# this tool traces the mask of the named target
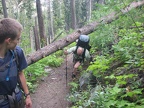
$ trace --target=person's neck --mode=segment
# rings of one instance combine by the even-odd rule
[[[4,58],[7,51],[7,50],[4,46],[3,48],[0,44],[0,58]]]

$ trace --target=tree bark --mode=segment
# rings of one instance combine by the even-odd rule
[[[48,35],[49,39],[48,41],[50,41],[48,43],[50,44],[51,43],[51,39],[55,38],[54,37],[53,23],[53,19],[52,16],[53,18],[52,13],[51,9],[52,11],[51,6],[51,1],[49,0],[48,5],[48,31],[49,37]]]
[[[38,34],[38,28],[37,30],[38,25],[37,27],[37,21],[35,16],[35,26],[33,26],[34,35],[35,39],[35,44],[36,48],[35,46],[36,51],[40,49],[40,42]]]
[[[47,42],[46,36],[45,35],[45,31],[43,22],[43,18],[42,13],[40,0],[36,0],[36,4],[37,10],[38,20],[39,28],[40,38],[42,45],[41,44],[42,48],[44,46],[46,46]]]
[[[5,0],[0,1],[2,2],[3,11],[4,17],[5,18],[9,17],[8,16],[7,9],[6,5]]]
[[[75,31],[76,27],[76,18],[75,5],[75,0],[71,0],[70,3],[71,1],[71,21],[72,19],[71,25],[72,29],[74,29]]]
[[[70,44],[76,40],[80,35],[81,34],[83,34],[87,35],[91,33],[96,30],[96,26],[97,27],[102,23],[100,22],[106,23],[104,24],[110,23],[114,20],[118,18],[120,17],[118,16],[122,16],[121,15],[126,13],[134,8],[136,8],[142,5],[144,5],[144,0],[142,1],[136,2],[132,2],[129,6],[124,9],[122,9],[120,13],[113,12],[107,16],[104,17],[99,20],[100,21],[93,22],[77,30],[71,34],[70,34],[67,36],[59,40],[52,43],[48,46],[46,46],[42,48],[36,52],[35,52],[31,54],[26,58],[27,60],[28,65],[29,65],[36,62],[41,59],[59,50],[63,50],[62,49]]]
[[[98,3],[101,4],[105,4],[105,0],[98,0]]]
[[[86,0],[87,2],[87,21],[90,21],[91,17],[91,6],[92,8],[91,3],[93,1],[89,0],[88,1]]]
[[[64,8],[65,14],[64,12],[65,18],[64,17],[65,21],[65,30],[68,31],[70,30],[71,19],[70,16],[70,8],[69,10],[70,5],[69,1],[71,0],[63,0],[64,4]]]

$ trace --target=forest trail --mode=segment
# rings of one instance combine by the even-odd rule
[[[33,108],[69,108],[70,104],[66,99],[66,95],[67,96],[69,92],[69,88],[67,84],[67,88],[66,86],[66,59],[65,59],[61,66],[56,68],[52,68],[52,69],[50,73],[47,77],[45,77],[43,81],[41,81],[34,94],[31,94],[31,96],[33,104]],[[72,81],[71,75],[73,67],[72,68],[73,64],[72,59],[72,54],[69,54],[67,57],[67,83],[70,83],[68,82]]]

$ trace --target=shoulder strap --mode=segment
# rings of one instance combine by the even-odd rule
[[[77,52],[77,50],[79,46],[76,46],[76,48],[74,52],[75,55]]]
[[[19,66],[18,55],[16,50],[14,50],[15,60],[16,58],[16,64],[19,72]]]
[[[18,72],[19,72],[19,66],[18,55],[16,50],[13,50],[14,54],[16,61],[15,59],[16,63]],[[24,91],[19,77],[19,74],[17,75],[18,79],[18,86],[22,89],[20,90]]]
[[[15,56],[14,60],[15,59],[18,70],[19,70],[19,64],[17,52],[16,50],[10,50],[11,53],[14,54],[14,58]]]
[[[84,61],[86,48],[84,48],[84,52],[83,52],[82,57],[83,63]]]

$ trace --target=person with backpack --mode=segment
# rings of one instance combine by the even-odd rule
[[[88,47],[89,49],[90,47],[88,43],[89,41],[90,40],[85,38],[90,38],[88,36],[84,35],[80,35],[79,39],[77,41],[77,45],[73,47],[72,47],[69,49],[64,51],[64,55],[65,53],[66,55],[72,53],[73,53],[73,59],[74,65],[74,69],[72,73],[72,78],[75,78],[77,73],[77,70],[80,65],[86,61],[84,60],[89,61],[90,61],[91,57],[89,51],[90,49],[88,51]]]
[[[21,24],[17,21],[15,19],[9,18],[4,18],[0,20],[0,108],[32,108],[32,103],[29,91],[27,86],[26,81],[25,74],[24,76],[23,70],[28,66],[22,49],[18,46],[16,45],[19,43],[21,36],[22,29],[23,29]],[[25,103],[24,101],[23,94],[25,97]],[[22,86],[21,87],[19,86],[18,85],[18,84]],[[23,93],[22,91],[23,89]]]

